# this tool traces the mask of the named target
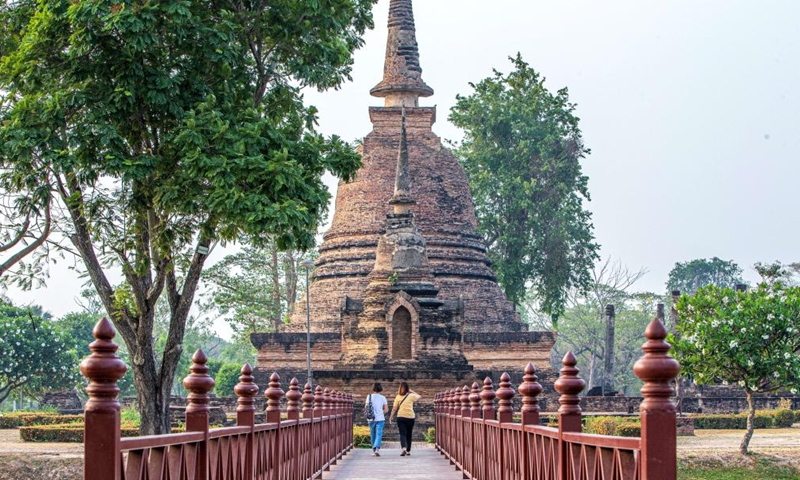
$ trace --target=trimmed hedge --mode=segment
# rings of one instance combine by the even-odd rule
[[[795,421],[795,412],[787,409],[780,409],[774,412],[774,424],[775,428],[791,428]]]
[[[21,426],[53,425],[79,423],[83,424],[83,415],[46,415],[32,414],[30,415],[26,415],[20,416]]]
[[[57,424],[20,427],[20,437],[23,441],[34,442],[52,442],[83,443],[84,426],[83,423],[68,423],[66,424]],[[121,428],[121,436],[126,437],[134,437],[139,435],[139,429],[131,424],[123,424]]]
[[[583,431],[585,433],[609,436],[638,437],[641,435],[641,426],[640,419],[627,417],[603,416],[593,416],[589,417],[584,417],[585,423]]]
[[[11,429],[20,427],[27,424],[23,424],[23,418],[41,418],[39,419],[58,417],[63,416],[56,412],[44,412],[22,411],[16,411],[0,415],[0,429]],[[28,423],[27,425],[32,425],[32,423]]]
[[[696,415],[692,416],[697,429],[747,429],[747,413],[726,415],[721,414],[707,415]],[[754,426],[756,429],[779,428],[787,428],[791,427],[794,420],[794,416],[800,413],[785,409],[778,410],[757,411],[754,420]]]

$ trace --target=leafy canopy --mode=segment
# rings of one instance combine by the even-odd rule
[[[780,283],[770,284],[763,283],[750,290],[742,292],[727,287],[707,286],[700,289],[692,296],[682,295],[677,304],[680,320],[678,327],[679,337],[675,346],[677,355],[685,372],[692,374],[697,383],[706,384],[719,382],[737,384],[748,392],[766,392],[788,387],[795,395],[800,387],[800,287],[787,287]]]
[[[303,104],[301,87],[336,88],[349,77],[353,51],[363,43],[362,33],[372,26],[371,8],[376,0],[281,0],[265,2],[178,0],[143,2],[129,0],[21,0],[0,6],[0,166],[0,190],[14,197],[9,204],[32,209],[22,202],[33,190],[39,211],[50,211],[59,247],[77,254],[130,353],[145,434],[167,431],[167,401],[183,345],[186,322],[209,250],[218,242],[235,241],[245,236],[256,243],[274,240],[279,248],[308,249],[331,197],[321,178],[326,170],[347,180],[357,170],[360,160],[349,144],[334,136],[327,138],[315,131],[316,109]],[[163,293],[170,313],[164,346],[154,344],[154,311]],[[124,278],[123,284],[113,285],[109,278]]]
[[[36,396],[46,392],[75,386],[78,379],[77,365],[78,361],[74,351],[70,350],[70,346],[67,336],[58,331],[56,324],[35,314],[29,309],[16,307],[4,301],[0,301],[0,376],[0,404],[14,391],[22,391],[27,395]]]
[[[709,259],[697,259],[686,262],[677,262],[669,274],[667,288],[671,291],[677,290],[690,295],[702,287],[710,285],[733,288],[738,284],[744,284],[742,277],[742,270],[733,260],[723,260],[717,257]]]
[[[583,200],[589,200],[588,178],[582,174],[580,160],[590,152],[583,144],[574,105],[569,101],[567,88],[552,93],[544,85],[545,79],[518,56],[510,59],[515,69],[507,75],[495,70],[493,76],[469,85],[475,90],[470,96],[458,96],[449,118],[453,124],[464,130],[464,138],[458,146],[456,153],[469,178],[480,230],[484,236],[500,283],[509,299],[519,306],[530,287],[542,310],[556,319],[564,310],[570,287],[586,287],[591,281],[590,271],[597,257],[598,246],[594,241],[589,212],[583,208]]]

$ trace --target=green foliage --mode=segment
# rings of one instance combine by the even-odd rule
[[[704,414],[691,416],[693,417],[695,429],[746,429],[748,413],[740,414]],[[754,428],[761,429],[774,427],[774,414],[770,412],[757,411],[754,418]]]
[[[627,421],[629,422],[624,422],[618,425],[616,431],[616,436],[627,437],[641,437],[641,422]]]
[[[74,386],[77,382],[77,359],[74,353],[70,351],[65,336],[59,333],[54,323],[39,316],[35,316],[29,309],[18,308],[8,303],[0,301],[0,348],[0,404],[13,392],[19,391],[31,396],[35,396],[51,391]]]
[[[775,411],[774,416],[774,424],[775,428],[791,428],[795,421],[795,414],[792,410],[786,409],[780,409]]]
[[[685,294],[693,294],[702,287],[709,285],[733,288],[738,284],[744,284],[742,277],[742,269],[732,260],[722,260],[716,256],[710,259],[697,259],[682,263],[678,261],[668,275],[667,287],[669,291],[678,290]]]
[[[583,378],[588,381],[587,390],[594,386],[611,385],[613,389],[632,395],[640,389],[641,383],[633,373],[633,364],[642,354],[643,332],[656,313],[656,305],[664,299],[653,293],[632,291],[632,286],[645,274],[644,270],[633,271],[609,259],[598,265],[592,271],[592,282],[584,292],[573,292],[569,297],[567,309],[559,320],[559,333],[553,353],[554,368],[559,369],[561,360],[568,351],[572,351],[578,359]],[[603,377],[607,346],[605,340],[607,323],[605,309],[610,303],[615,306],[614,366],[611,380],[604,382]],[[545,318],[534,328],[545,328]]]
[[[754,456],[752,464],[744,467],[735,467],[730,465],[730,461],[724,457],[712,460],[707,457],[698,458],[701,462],[678,461],[678,480],[685,480],[797,480],[800,475],[800,471],[786,465],[785,461],[776,462],[777,458]]]
[[[678,327],[679,337],[675,343],[675,352],[685,372],[693,375],[696,382],[702,384],[721,382],[740,385],[747,392],[765,392],[786,388],[796,395],[800,386],[800,323],[800,287],[784,287],[780,282],[771,285],[761,284],[745,292],[713,286],[702,287],[694,296],[682,296],[677,304],[680,320]]]
[[[121,410],[120,415],[121,419],[121,423],[133,425],[137,428],[139,428],[141,422],[141,418],[139,412],[134,408],[130,407],[126,407]]]
[[[74,423],[20,427],[19,431],[21,440],[29,442],[58,442],[83,443],[84,426],[82,422],[79,423]],[[123,423],[121,426],[121,437],[135,437],[139,435],[139,431],[138,426]]]
[[[470,96],[458,96],[449,118],[454,125],[464,130],[464,138],[455,151],[468,176],[481,232],[487,242],[494,269],[508,298],[519,306],[529,289],[545,313],[557,319],[564,309],[569,288],[587,286],[591,280],[589,272],[597,257],[598,246],[594,241],[590,214],[583,206],[583,201],[589,199],[588,178],[582,174],[580,161],[590,151],[584,147],[574,105],[569,101],[567,88],[552,93],[544,85],[544,78],[518,56],[511,58],[515,70],[506,75],[498,71],[491,77],[469,85],[475,90]]]
[[[237,364],[229,363],[224,363],[214,377],[215,385],[214,390],[217,396],[230,396],[235,395],[234,391],[234,387],[238,384],[242,366]]]
[[[423,434],[424,439],[426,443],[430,444],[434,444],[436,439],[435,434],[435,427],[429,427]]]
[[[355,448],[371,448],[371,440],[369,426],[353,426],[353,442]]]
[[[203,295],[206,300],[202,305],[202,310],[225,318],[233,330],[236,339],[249,339],[249,334],[254,332],[277,331],[284,319],[292,313],[297,297],[304,291],[305,283],[298,279],[299,254],[294,251],[279,252],[274,242],[268,241],[261,247],[244,246],[241,251],[227,256],[204,272],[203,280],[208,289]]]
[[[641,435],[641,420],[636,418],[605,416],[591,416],[585,417],[584,433],[609,436],[638,437]]]
[[[176,0],[123,4],[113,0],[24,0],[4,4],[0,11],[0,191],[10,196],[7,204],[27,208],[50,206],[64,247],[77,250],[91,281],[128,350],[141,405],[161,413],[168,398],[182,349],[186,323],[209,250],[216,244],[246,237],[257,244],[273,240],[279,248],[309,248],[331,197],[321,178],[326,170],[347,180],[356,172],[360,160],[349,144],[335,136],[325,137],[315,131],[317,109],[304,105],[301,87],[334,88],[349,78],[354,50],[363,44],[362,33],[372,26],[371,8],[376,0],[304,0],[276,3],[201,2]],[[154,316],[160,298],[165,298],[169,313],[166,341],[157,349]],[[145,433],[165,432],[167,419],[157,414],[142,418]],[[108,278],[123,277],[124,283],[114,287]]]
[[[671,338],[676,358],[680,361],[684,372],[692,375],[698,384],[716,383],[737,384],[746,392],[750,406],[750,418],[755,422],[752,397],[755,392],[766,392],[787,388],[796,396],[800,385],[800,287],[786,287],[779,281],[771,284],[763,283],[754,288],[741,292],[730,288],[711,285],[701,288],[692,296],[683,295],[676,304],[680,319],[677,339]],[[745,454],[753,431],[749,424],[739,451]]]

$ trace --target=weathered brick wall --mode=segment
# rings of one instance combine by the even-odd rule
[[[504,296],[489,265],[485,247],[475,229],[477,224],[467,178],[454,156],[442,146],[441,141],[431,130],[436,114],[435,108],[406,108],[411,185],[411,195],[417,202],[413,209],[417,226],[427,243],[428,255],[442,300],[464,298],[466,323],[476,331],[496,332],[525,330],[511,304]],[[401,108],[374,107],[369,110],[374,129],[365,139],[362,149],[363,165],[352,183],[340,183],[332,226],[325,235],[311,288],[312,318],[316,330],[323,331],[320,325],[341,320],[341,302],[345,295],[361,299],[369,281],[367,276],[373,268],[378,239],[385,229],[386,214],[390,212],[388,202],[393,193],[401,123]],[[300,301],[289,329],[295,331],[305,330],[305,301]]]

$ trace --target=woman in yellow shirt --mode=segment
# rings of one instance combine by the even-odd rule
[[[395,416],[397,418],[397,422],[402,450],[401,456],[405,456],[410,455],[413,428],[415,420],[415,415],[413,407],[414,403],[422,397],[410,389],[406,382],[401,382],[396,398],[395,398],[392,411],[390,415],[390,422],[394,421]]]

